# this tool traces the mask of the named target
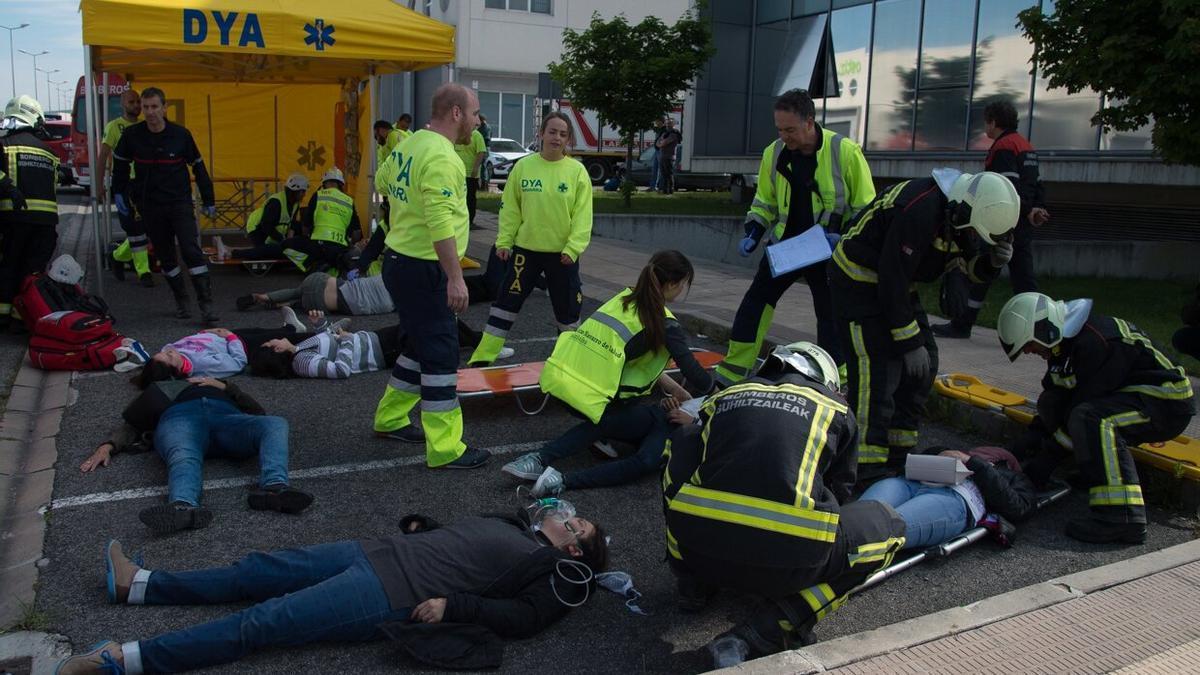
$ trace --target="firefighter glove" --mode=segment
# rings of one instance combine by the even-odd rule
[[[1005,266],[1011,260],[1014,251],[1012,241],[998,240],[992,248],[990,254],[992,266],[998,268]]]
[[[905,372],[909,377],[921,380],[927,379],[930,369],[930,360],[929,353],[923,344],[903,355],[903,360]]]

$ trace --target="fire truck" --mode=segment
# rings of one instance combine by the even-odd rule
[[[603,183],[613,176],[618,166],[625,162],[626,148],[617,129],[611,126],[601,124],[595,112],[572,106],[568,99],[535,99],[536,125],[540,127],[540,111],[547,108],[563,112],[571,121],[574,144],[570,154],[583,163],[593,183]],[[635,134],[633,155],[635,159],[646,149],[652,147],[654,140],[654,130],[645,130]],[[677,128],[682,127],[683,105],[678,103],[669,114],[675,120]]]

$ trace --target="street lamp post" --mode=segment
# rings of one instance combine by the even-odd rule
[[[63,103],[63,97],[62,95],[63,89],[62,85],[66,85],[66,81],[60,81],[48,80],[48,85],[54,85],[56,108],[59,110],[64,110],[65,106]]]
[[[9,31],[10,45],[10,66],[12,82],[12,97],[16,98],[15,77],[15,60],[13,52],[13,37],[12,33],[15,31],[29,26],[27,22],[15,27],[4,26],[0,25],[0,27]]]
[[[37,70],[37,57],[48,54],[50,52],[46,50],[37,53],[33,53],[25,50],[17,50],[22,53],[33,57],[33,66],[35,71],[33,76],[34,82],[34,98],[37,99],[38,93],[36,78]]]
[[[51,107],[49,100],[51,96],[50,83],[50,74],[60,72],[60,69],[47,70],[43,69],[35,69],[36,71],[44,73],[46,77],[46,84],[47,100],[45,104],[46,108]]]

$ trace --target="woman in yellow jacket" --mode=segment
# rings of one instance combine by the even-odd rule
[[[561,111],[546,114],[539,132],[541,153],[524,157],[515,164],[508,177],[503,196],[496,244],[497,256],[510,265],[497,299],[492,306],[483,338],[469,360],[471,366],[488,366],[496,360],[523,304],[541,276],[545,276],[558,330],[572,330],[578,325],[581,309],[581,286],[578,259],[590,241],[592,225],[592,185],[586,170],[578,161],[564,155],[572,136],[568,119]]]

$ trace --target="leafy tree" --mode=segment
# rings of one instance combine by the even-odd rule
[[[677,95],[687,88],[714,52],[709,25],[699,19],[694,10],[687,13],[670,27],[653,15],[632,26],[623,14],[606,21],[595,12],[587,29],[581,32],[566,28],[563,34],[563,53],[559,61],[548,65],[550,74],[562,87],[573,106],[590,109],[596,112],[601,122],[618,129],[626,147],[626,167],[632,166],[634,136],[670,112]],[[626,191],[625,204],[630,205],[631,192]]]
[[[1035,44],[1035,59],[1052,87],[1064,87],[1072,93],[1089,88],[1104,94],[1107,105],[1092,117],[1092,124],[1119,130],[1134,130],[1154,120],[1152,143],[1166,161],[1200,165],[1200,129],[1195,122],[1200,116],[1200,4],[1195,0],[1138,0],[1126,3],[1108,0],[1058,0],[1049,16],[1036,7],[1020,12],[1019,22],[1026,36]]]

